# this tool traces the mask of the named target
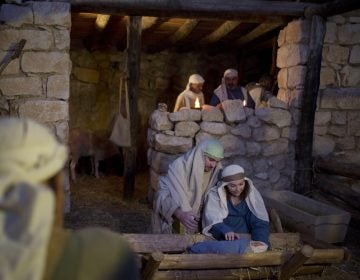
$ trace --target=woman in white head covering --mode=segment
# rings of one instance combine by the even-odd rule
[[[269,233],[269,218],[262,197],[249,178],[245,177],[244,170],[240,165],[231,165],[224,168],[221,175],[221,179],[215,188],[212,189],[207,198],[204,211],[203,226],[205,235],[211,236],[218,240],[235,240],[240,238],[239,233],[250,233],[252,242],[251,245],[258,246],[262,246],[267,249]]]
[[[202,90],[203,85],[205,81],[201,75],[197,74],[192,74],[189,78],[189,80],[185,90],[181,93],[179,95],[177,98],[176,103],[174,108],[174,112],[176,112],[180,110],[180,108],[189,108],[187,109],[195,108],[195,103],[197,98],[198,99],[200,108],[204,105],[204,96]]]

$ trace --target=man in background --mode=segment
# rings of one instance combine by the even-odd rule
[[[234,100],[236,99],[245,101],[244,106],[255,109],[255,105],[254,101],[248,93],[246,89],[238,84],[239,80],[238,71],[234,69],[227,69],[224,73],[221,84],[215,89],[211,99],[208,105],[216,106],[226,100]]]

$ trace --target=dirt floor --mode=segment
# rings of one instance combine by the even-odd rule
[[[72,183],[71,188],[71,212],[65,216],[65,227],[73,229],[79,229],[91,226],[100,226],[109,228],[120,233],[148,233],[150,221],[151,210],[148,204],[146,204],[146,195],[148,190],[149,180],[147,172],[139,174],[136,178],[135,187],[135,199],[130,202],[122,200],[122,177],[118,176],[106,176],[97,179],[89,175],[83,175],[79,177],[76,183]],[[298,277],[295,279],[322,279],[351,280],[360,279],[360,230],[355,228],[349,227],[345,242],[339,245],[347,247],[352,252],[352,256],[351,260],[345,263],[329,266],[321,276],[314,276]]]

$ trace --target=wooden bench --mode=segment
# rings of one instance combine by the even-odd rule
[[[271,233],[269,238],[271,250],[263,253],[229,254],[189,254],[185,252],[188,247],[197,242],[208,240],[210,239],[200,234],[194,235],[168,234],[123,234],[122,236],[128,241],[134,252],[138,253],[142,279],[241,279],[262,279],[267,278],[288,279],[292,276],[315,274],[321,274],[325,267],[332,264],[339,263],[349,259],[350,255],[347,249],[312,240],[309,236],[302,236],[298,233]]]

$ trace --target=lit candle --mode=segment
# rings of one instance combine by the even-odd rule
[[[195,101],[195,108],[200,108],[200,102],[198,96]]]
[[[247,106],[246,105],[246,100],[243,100],[243,107]]]

